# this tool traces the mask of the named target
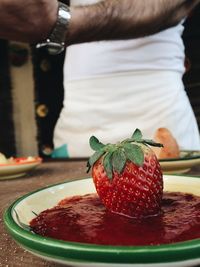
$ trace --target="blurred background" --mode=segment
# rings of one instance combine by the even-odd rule
[[[53,130],[61,109],[62,109],[63,93],[63,71],[64,53],[57,56],[51,56],[45,49],[37,50],[32,46],[23,43],[9,42],[0,39],[0,151],[8,157],[13,156],[20,156],[39,155],[45,158],[49,158],[53,148]],[[185,60],[186,72],[183,79],[186,89],[197,119],[199,128],[200,128],[200,33],[200,7],[185,21],[185,30],[183,35],[183,39],[185,44],[186,59]]]

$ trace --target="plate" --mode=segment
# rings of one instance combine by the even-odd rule
[[[24,176],[27,172],[37,167],[42,161],[43,160],[39,157],[31,157],[31,159],[23,157],[24,158],[15,158],[12,163],[6,164],[0,164],[0,180],[7,179],[11,179],[20,177]]]
[[[38,214],[42,211],[54,206],[62,199],[69,196],[78,195],[82,195],[96,192],[91,178],[76,180],[47,187],[28,194],[15,201],[6,211],[4,215],[4,222],[10,234],[23,248],[36,255],[45,259],[67,265],[78,267],[117,267],[140,267],[144,266],[153,267],[166,267],[200,266],[200,239],[196,239],[190,241],[158,246],[116,246],[94,245],[72,242],[67,242],[40,236],[33,233],[26,229],[24,225],[28,225],[30,221],[35,217],[34,213]],[[192,193],[200,196],[200,178],[175,176],[165,174],[164,178],[165,190],[170,191],[176,191]]]
[[[195,166],[200,165],[200,151],[188,150],[183,150],[180,152],[180,156],[179,158],[163,159],[159,160],[161,167],[164,173],[168,174],[177,173],[184,173],[188,172],[191,168]]]

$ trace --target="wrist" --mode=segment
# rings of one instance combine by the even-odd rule
[[[32,43],[36,43],[46,39],[49,35],[54,27],[55,24],[57,19],[58,5],[58,1],[56,0],[51,0],[51,2],[41,0],[39,1],[40,5],[40,10],[37,9],[39,8],[32,8],[32,12],[29,15],[30,18],[32,22],[32,29],[27,28],[30,33],[30,38],[29,42]]]
[[[56,2],[55,0],[54,5],[53,5],[49,8],[46,11],[46,19],[42,18],[43,22],[43,26],[44,24],[42,31],[43,31],[42,35],[43,35],[41,39],[39,40],[43,40],[45,39],[50,35],[52,31],[55,26],[57,20],[59,4],[57,0]]]
[[[91,10],[90,6],[72,6],[70,7],[71,19],[69,25],[68,32],[66,40],[66,44],[67,46],[75,44],[82,43],[89,41],[90,41],[90,35],[93,34],[91,28],[93,28],[94,21],[90,20],[91,16]]]
[[[78,36],[80,31],[81,25],[79,25],[81,21],[81,17],[82,13],[81,13],[79,8],[77,7],[72,6],[70,7],[71,19],[69,23],[69,26],[68,31],[65,42],[66,44],[66,46],[73,45],[71,44],[77,43],[77,36]]]

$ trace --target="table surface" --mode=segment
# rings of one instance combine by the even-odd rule
[[[69,161],[54,161],[44,162],[34,170],[25,176],[21,178],[8,180],[0,180],[0,266],[4,267],[21,266],[25,267],[44,266],[53,267],[62,265],[46,261],[33,255],[26,251],[17,244],[15,242],[9,235],[6,230],[4,226],[2,217],[5,210],[14,201],[18,198],[27,193],[43,187],[65,181],[68,179],[84,178],[89,176],[86,172],[86,160],[71,160]],[[187,175],[200,176],[200,166],[197,166],[190,171]]]

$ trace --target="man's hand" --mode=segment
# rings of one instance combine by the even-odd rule
[[[48,36],[52,29],[56,21],[57,17],[58,2],[55,0],[0,0],[0,38],[10,39],[12,40],[29,42],[31,43],[40,41],[44,39]]]

